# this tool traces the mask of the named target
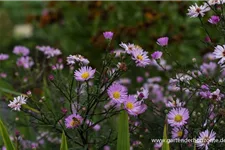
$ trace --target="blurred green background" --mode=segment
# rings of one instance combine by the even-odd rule
[[[198,57],[207,51],[202,44],[201,40],[204,40],[205,36],[204,30],[197,26],[200,24],[198,19],[191,19],[186,15],[188,7],[194,3],[192,2],[146,2],[142,1],[138,2],[102,2],[98,1],[94,2],[53,2],[49,1],[43,2],[38,1],[16,2],[5,1],[0,3],[0,53],[11,53],[14,45],[24,45],[35,51],[35,45],[49,45],[61,49],[64,56],[80,53],[87,57],[95,65],[99,64],[101,54],[105,51],[106,43],[101,32],[108,31],[113,31],[115,34],[113,43],[110,49],[118,49],[120,41],[134,43],[139,45],[147,51],[151,53],[159,48],[156,44],[156,39],[161,36],[169,36],[170,50],[174,55],[172,59],[177,59],[185,63],[190,63],[192,57]]]

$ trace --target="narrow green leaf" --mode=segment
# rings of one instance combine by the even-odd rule
[[[163,141],[162,150],[170,150],[170,149],[167,137],[167,124],[164,125],[163,137]]]
[[[27,109],[31,111],[37,113],[41,113],[39,111],[25,104],[26,105],[22,105],[22,107]]]
[[[117,146],[117,150],[129,150],[130,148],[129,130],[128,115],[126,111],[124,109],[121,113],[120,111],[119,117],[118,128]]]
[[[60,150],[68,150],[67,142],[66,137],[64,132],[63,131],[62,136],[61,143]]]
[[[3,139],[4,144],[7,150],[15,150],[15,149],[9,137],[9,135],[2,121],[0,119],[0,132]]]
[[[17,95],[21,95],[21,93],[10,90],[2,87],[0,87],[0,91],[11,94]]]

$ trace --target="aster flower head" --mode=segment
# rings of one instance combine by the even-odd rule
[[[195,3],[196,4],[189,7],[187,15],[191,17],[196,17],[201,16],[202,17],[206,14],[204,13],[210,10],[210,8],[205,2],[204,5],[199,6]]]
[[[220,17],[218,16],[211,16],[208,21],[208,22],[212,24],[216,24],[220,21]]]
[[[182,126],[186,124],[188,119],[189,119],[189,113],[188,109],[184,108],[174,108],[168,113],[167,118],[168,118],[168,122],[171,126],[175,126],[178,127]]]
[[[15,46],[13,50],[13,53],[17,55],[27,56],[30,52],[28,48],[23,46]]]
[[[66,128],[68,128],[72,129],[76,128],[82,124],[83,120],[83,119],[80,115],[76,114],[72,114],[70,115],[66,118],[65,119],[65,124]]]
[[[201,72],[205,75],[213,75],[214,74],[217,67],[217,64],[213,62],[208,62],[210,63],[203,63],[200,67]]]
[[[152,55],[151,53],[152,59],[160,59],[163,53],[159,51],[155,51]]]
[[[94,78],[94,75],[96,71],[96,69],[92,69],[92,67],[84,66],[85,67],[81,67],[79,70],[75,70],[74,75],[76,80],[79,81],[83,81],[81,82],[85,81],[89,81],[87,80]]]
[[[166,107],[172,108],[179,107],[183,107],[185,104],[185,102],[182,102],[178,99],[175,100],[172,98],[170,99],[166,102]]]
[[[206,150],[210,149],[208,147],[210,143],[214,141],[216,137],[216,133],[213,131],[210,132],[208,129],[200,133],[199,137],[197,138],[196,143],[197,147],[201,148],[205,148],[205,150]]]
[[[6,60],[10,57],[9,56],[8,54],[2,54],[1,52],[0,57],[0,61]]]
[[[224,95],[220,93],[220,89],[216,89],[216,91],[215,91],[210,94],[209,98],[213,100],[220,101],[221,99]]]
[[[39,51],[44,52],[42,53],[48,57],[46,58],[51,58],[56,56],[61,55],[61,51],[58,49],[53,48],[49,46],[38,46],[36,47]]]
[[[114,53],[116,58],[121,56],[121,55],[125,53],[125,51],[121,49],[116,49],[118,50],[114,50],[113,53]]]
[[[146,88],[142,87],[139,92],[138,90],[137,93],[137,98],[140,98],[142,100],[147,99],[149,95],[149,90]]]
[[[24,67],[22,68],[27,69],[31,68],[34,64],[33,59],[31,57],[27,56],[23,56],[19,58],[18,58],[16,63],[18,67]]]
[[[172,138],[175,139],[182,139],[180,138],[185,139],[187,137],[188,131],[185,129],[180,128],[182,127],[174,127],[172,130]]]
[[[147,108],[147,106],[140,101],[136,100],[138,99],[133,95],[129,95],[125,101],[124,104],[124,106],[128,113],[131,115],[137,116],[138,115],[145,112]]]
[[[8,106],[11,108],[16,111],[20,111],[21,107],[21,105],[26,104],[27,98],[22,95],[21,96],[15,97],[14,97],[13,101],[10,101],[10,104]]]
[[[216,5],[223,4],[225,1],[223,0],[208,0],[208,4],[211,5]]]
[[[148,52],[142,50],[138,50],[136,49],[132,51],[132,59],[135,60],[136,66],[140,67],[144,67],[150,64],[151,61],[150,60],[148,56],[147,57]]]
[[[167,46],[168,44],[168,42],[169,38],[167,37],[161,37],[159,38],[158,38],[156,43],[161,46]]]
[[[215,58],[216,59],[220,59],[220,61],[218,63],[222,65],[223,63],[224,65],[225,59],[225,45],[221,46],[222,45],[217,45],[214,50],[213,54]]]
[[[133,50],[137,49],[136,48],[134,44],[129,44],[131,43],[126,44],[122,42],[121,43],[120,45],[123,49],[124,47],[124,51],[125,50],[127,54],[131,54]]]
[[[75,63],[79,63],[79,65],[88,65],[89,64],[89,60],[85,58],[81,55],[69,55],[67,58],[67,64],[70,65],[74,65]]]
[[[110,40],[111,40],[113,36],[113,32],[109,31],[105,32],[104,31],[103,35],[105,39]]]
[[[113,84],[109,87],[107,91],[108,95],[113,102],[116,103],[120,103],[120,104],[124,102],[126,100],[127,96],[127,88],[124,86],[118,83],[115,83]]]

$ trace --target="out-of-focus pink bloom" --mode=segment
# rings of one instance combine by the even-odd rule
[[[18,67],[24,67],[22,68],[27,69],[31,68],[34,64],[34,63],[31,57],[27,56],[23,56],[23,57],[18,58],[17,63],[16,63]]]
[[[204,40],[207,42],[211,42],[211,40],[209,36],[206,36]]]
[[[157,39],[157,44],[161,46],[167,46],[168,44],[168,42],[169,38],[167,37],[162,37]]]
[[[13,53],[18,55],[27,56],[30,52],[28,48],[23,46],[15,46],[13,50]]]
[[[113,36],[113,32],[109,31],[103,33],[105,39],[110,40],[111,40]]]
[[[143,82],[144,78],[140,76],[139,75],[136,79],[137,82],[139,83]]]
[[[8,54],[2,54],[1,52],[0,57],[0,61],[6,60],[10,57],[9,56]]]
[[[7,74],[3,72],[1,73],[0,74],[0,78],[6,78],[7,76]]]
[[[216,24],[220,21],[220,17],[218,16],[211,16],[209,20],[207,21],[212,24]]]
[[[110,150],[110,146],[106,145],[105,147],[104,145],[104,150]]]
[[[155,51],[152,55],[151,53],[152,58],[155,59],[160,59],[163,53],[159,51]]]

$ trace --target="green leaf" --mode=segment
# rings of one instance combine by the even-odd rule
[[[41,113],[39,111],[25,104],[26,105],[22,105],[22,107],[27,109],[31,111],[37,113]]]
[[[15,149],[9,137],[9,135],[2,121],[0,119],[0,132],[4,142],[4,144],[7,150],[15,150]]]
[[[0,87],[0,91],[2,91],[2,92],[16,95],[21,95],[21,93],[16,92],[2,87]]]
[[[162,150],[170,150],[170,149],[167,137],[167,124],[164,125],[163,137],[163,141]]]
[[[60,150],[68,150],[67,142],[66,137],[64,132],[63,131],[62,136],[61,143]]]
[[[128,115],[126,111],[124,109],[121,113],[120,111],[119,117],[118,128],[117,146],[117,150],[129,150],[130,148],[129,130]]]

